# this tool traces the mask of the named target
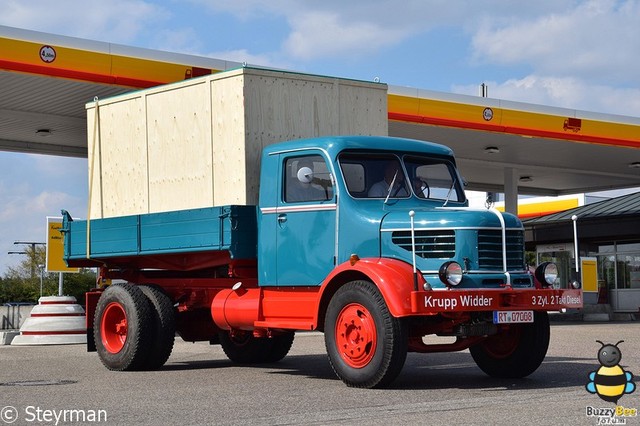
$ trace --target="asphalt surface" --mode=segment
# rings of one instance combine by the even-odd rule
[[[519,380],[501,380],[489,378],[477,368],[468,352],[432,354],[410,354],[401,374],[390,389],[368,390],[347,388],[333,373],[326,357],[323,336],[318,333],[298,333],[290,354],[282,362],[260,366],[234,366],[224,355],[220,347],[201,343],[186,343],[179,338],[168,362],[162,370],[151,372],[111,372],[102,366],[96,353],[86,353],[84,346],[0,346],[0,426],[9,421],[16,425],[67,425],[71,424],[144,425],[327,425],[422,425],[453,424],[478,425],[596,425],[601,418],[587,416],[587,407],[602,408],[616,407],[586,390],[589,372],[599,369],[597,354],[601,346],[596,340],[614,344],[621,340],[622,359],[620,364],[627,371],[640,375],[640,322],[619,323],[585,323],[553,324],[550,348],[544,364],[528,378]],[[640,409],[640,390],[621,397],[618,404],[627,408]],[[627,425],[640,424],[640,415],[614,419],[625,420]]]

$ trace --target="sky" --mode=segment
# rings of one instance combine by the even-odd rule
[[[198,55],[301,72],[365,80],[379,79],[386,84],[477,96],[481,82],[488,85],[488,97],[605,113],[640,117],[640,0],[547,0],[525,1],[501,0],[320,0],[80,0],[0,0],[0,25],[145,48]],[[79,217],[86,217],[87,160],[0,152],[0,275],[23,259],[6,252],[23,249],[13,241],[45,241],[46,216],[59,216],[62,207]]]

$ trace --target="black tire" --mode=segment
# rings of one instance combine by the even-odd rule
[[[152,307],[142,290],[131,284],[116,284],[108,287],[101,296],[96,307],[94,323],[94,337],[97,351],[102,362],[109,370],[120,371],[138,370],[143,368],[148,357],[150,348],[154,333],[154,325],[152,321]]]
[[[331,366],[336,374],[347,386],[363,388],[378,388],[387,386],[395,379],[402,369],[405,362],[408,348],[407,326],[404,321],[391,315],[383,297],[373,283],[366,281],[353,281],[342,286],[331,299],[326,314],[324,328],[326,348]]]
[[[294,332],[286,332],[286,333],[272,337],[272,347],[270,352],[267,358],[267,362],[277,362],[283,359],[287,355],[291,348],[294,340],[295,334]]]
[[[548,314],[544,312],[534,312],[534,323],[526,324],[517,324],[511,325],[508,331],[489,337],[481,343],[470,347],[471,354],[478,367],[489,376],[499,378],[521,378],[532,374],[542,363],[547,353],[550,337],[550,328]]]
[[[153,285],[142,285],[138,286],[149,301],[152,307],[152,321],[154,325],[154,333],[148,357],[143,367],[144,369],[153,370],[161,368],[168,359],[172,351],[174,345],[176,329],[176,324],[173,304],[171,300],[161,288]]]
[[[224,352],[231,361],[238,364],[255,364],[271,362],[270,357],[273,347],[273,339],[265,338],[256,338],[251,331],[235,331],[232,333],[228,331],[223,331],[219,333],[220,343]]]

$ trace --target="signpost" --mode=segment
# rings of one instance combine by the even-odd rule
[[[76,273],[80,272],[80,268],[71,268],[66,265],[63,258],[64,249],[63,240],[63,236],[60,230],[62,226],[62,218],[52,217],[47,217],[47,233],[46,256],[46,263],[45,267],[47,272],[59,272],[59,296],[63,296],[63,273]]]

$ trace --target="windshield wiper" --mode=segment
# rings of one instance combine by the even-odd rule
[[[455,175],[446,197],[444,204],[443,203],[442,207],[445,207],[449,201],[450,198],[454,188],[457,181],[457,175]]]
[[[391,192],[393,188],[398,174],[398,170],[396,170],[393,177],[391,184],[390,184],[388,192],[384,202],[386,204],[391,194]]]

